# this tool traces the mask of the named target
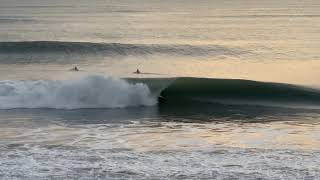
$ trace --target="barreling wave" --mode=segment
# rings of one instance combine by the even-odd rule
[[[130,55],[146,55],[153,54],[176,55],[188,56],[223,55],[237,55],[242,54],[247,52],[243,49],[232,47],[228,47],[216,45],[181,45],[149,44],[131,44],[109,43],[74,42],[54,41],[21,41],[19,42],[0,42],[0,53],[46,53],[83,54],[97,54],[114,56],[115,55],[119,55],[123,56]]]
[[[134,106],[148,106],[156,104],[156,100],[152,97],[148,87],[142,83],[130,84],[123,80],[109,77],[99,76],[90,76],[75,80],[57,81],[46,81],[42,80],[38,81],[0,81],[0,109],[25,108],[46,108],[67,109],[90,108],[120,108]]]
[[[161,107],[204,107],[216,107],[220,105],[256,105],[273,107],[273,106],[302,108],[311,109],[319,109],[320,105],[320,90],[286,84],[259,82],[255,81],[232,79],[181,78],[167,78],[123,79],[94,75],[75,80],[53,81],[37,80],[39,81],[22,81],[12,80],[0,81],[0,109],[25,108],[45,108],[68,109],[91,108],[121,108],[139,106],[152,106],[157,104]]]
[[[186,106],[192,104],[220,104],[243,105],[279,106],[291,107],[314,108],[318,109],[320,106],[320,90],[311,88],[287,84],[262,82],[236,79],[217,79],[195,78],[178,78],[169,84],[170,85],[161,91],[160,96],[162,105]]]

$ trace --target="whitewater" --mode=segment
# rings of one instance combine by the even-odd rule
[[[47,108],[66,109],[89,108],[117,108],[135,106],[146,106],[154,105],[156,102],[152,96],[147,86],[143,84],[130,84],[123,80],[110,77],[106,77],[95,75],[86,77],[77,80],[57,81],[45,81],[41,80],[35,81],[0,81],[0,103],[1,101],[0,109],[23,108]]]

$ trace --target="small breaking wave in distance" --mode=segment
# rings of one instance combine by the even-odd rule
[[[67,109],[90,108],[118,108],[134,106],[148,106],[156,104],[156,100],[152,97],[147,85],[140,83],[130,84],[124,80],[115,78],[96,75],[93,75],[74,80],[56,81],[36,80],[38,81],[14,81],[12,80],[0,81],[0,109],[25,108],[46,108]]]

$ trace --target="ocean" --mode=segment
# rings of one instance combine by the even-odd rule
[[[320,86],[319,82],[320,66],[320,1],[312,0],[233,0],[227,1],[215,0],[74,0],[0,0],[0,179],[197,179],[261,179],[265,180],[292,179],[320,180]]]

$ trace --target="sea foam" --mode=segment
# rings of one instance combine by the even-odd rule
[[[156,99],[152,97],[148,86],[142,83],[131,84],[124,80],[116,78],[96,75],[92,75],[78,79],[58,81],[41,80],[33,81],[8,80],[4,81],[0,81],[0,109],[25,108],[46,108],[67,109],[90,108],[120,108],[134,106],[148,106],[156,104]]]

